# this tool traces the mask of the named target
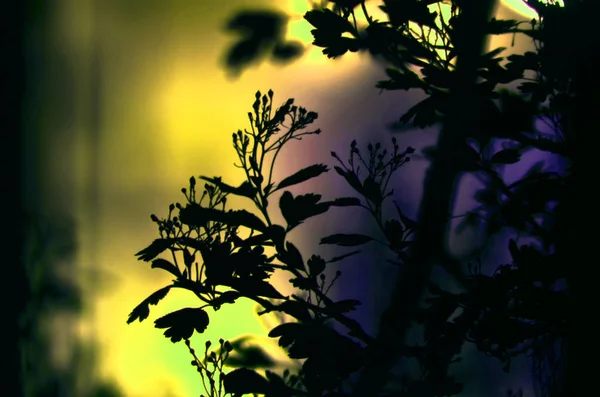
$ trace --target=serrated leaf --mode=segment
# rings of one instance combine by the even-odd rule
[[[364,244],[373,240],[373,238],[369,236],[360,234],[335,234],[328,236],[321,239],[319,244],[329,244],[343,246],[355,246]]]
[[[156,291],[152,294],[146,298],[146,299],[133,309],[128,318],[127,324],[133,323],[136,319],[141,322],[146,319],[149,315],[149,305],[155,305],[167,295],[170,290],[171,286],[167,286]]]
[[[334,166],[335,171],[340,175],[344,177],[348,184],[359,193],[362,194],[363,191],[361,182],[360,181],[356,175],[350,171],[346,171],[341,168],[337,166]]]
[[[287,249],[283,252],[278,252],[278,257],[280,261],[294,269],[299,270],[304,270],[304,262],[301,254],[297,247],[292,243],[288,241],[285,245]]]
[[[277,190],[301,183],[308,180],[316,177],[328,171],[327,165],[322,164],[315,164],[304,168],[298,171],[292,175],[284,179],[280,182],[275,190]]]
[[[206,329],[209,323],[209,315],[201,308],[184,308],[166,315],[156,320],[155,321],[155,327],[161,329],[167,328],[163,335],[170,338],[173,343],[181,341],[183,339],[189,339],[193,334],[194,330],[199,333],[203,333]]]
[[[288,224],[288,230],[292,229],[308,218],[324,213],[329,209],[330,203],[326,202],[320,203],[321,195],[310,193],[294,197],[291,192],[285,191],[282,195],[279,203],[280,209],[284,218]]]
[[[231,304],[235,303],[236,299],[240,297],[241,296],[239,292],[237,291],[230,290],[222,293],[217,297],[211,301],[211,304],[217,309],[222,305],[228,303],[226,304]]]
[[[159,268],[165,270],[174,275],[180,278],[181,274],[181,273],[177,266],[170,262],[166,260],[162,259],[159,258],[154,260],[151,265],[151,268]]]
[[[307,264],[309,271],[309,273],[311,277],[315,277],[322,273],[325,269],[326,265],[326,263],[323,258],[317,255],[313,255],[308,259]]]
[[[324,32],[334,37],[339,36],[346,32],[352,32],[354,28],[348,20],[328,9],[324,9],[320,10],[312,10],[305,13],[304,18],[306,20],[319,31]]]
[[[181,223],[187,225],[195,227],[200,226],[205,226],[207,221],[219,222],[231,226],[244,226],[255,230],[264,231],[267,227],[262,220],[255,215],[245,210],[227,211],[227,212],[213,208],[207,208],[195,203],[191,203],[180,210],[179,216]]]
[[[168,238],[163,238],[159,239],[156,239],[146,248],[136,253],[135,256],[138,256],[138,260],[149,262],[150,261],[172,246],[175,240]]]
[[[240,196],[246,197],[251,199],[255,197],[257,192],[256,188],[249,181],[245,181],[237,187],[232,186],[222,182],[220,177],[211,178],[204,176],[200,176],[199,178],[211,183],[219,188],[223,192],[233,194]]]

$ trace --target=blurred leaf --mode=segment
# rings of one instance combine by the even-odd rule
[[[149,315],[149,305],[155,305],[167,295],[170,290],[171,286],[167,286],[156,291],[149,296],[141,303],[133,309],[128,318],[127,323],[128,324],[132,323],[137,319],[141,322],[146,319]]]
[[[491,34],[496,35],[508,33],[512,31],[512,29],[518,27],[518,22],[515,20],[506,20],[500,19],[492,18],[488,23],[487,30],[486,34]]]
[[[272,48],[283,41],[285,30],[285,25],[288,18],[285,13],[277,11],[248,11],[244,10],[237,13],[233,18],[229,20],[226,29],[231,32],[236,32],[242,37],[228,50],[225,61],[225,66],[229,69],[238,73],[245,68],[272,53]],[[281,57],[277,60],[283,60]],[[288,50],[291,56],[291,51]]]
[[[281,42],[276,44],[273,49],[272,54],[272,59],[277,62],[287,63],[299,58],[303,54],[304,50],[303,46],[300,42],[294,41],[287,42]]]
[[[373,240],[372,237],[360,234],[334,234],[329,236],[328,236],[321,239],[319,244],[330,244],[342,246],[355,246],[364,244]]]
[[[493,155],[489,161],[493,164],[513,164],[519,162],[520,158],[521,158],[521,154],[519,150],[513,149],[506,149],[498,152]]]
[[[269,382],[255,371],[247,368],[238,368],[226,374],[223,381],[224,388],[226,393],[230,393],[233,395],[240,395],[253,393],[264,394],[269,391]]]
[[[166,260],[162,259],[159,258],[154,260],[151,265],[151,268],[159,268],[165,270],[174,275],[178,277],[182,276],[177,266]]]
[[[387,68],[386,71],[391,80],[387,80],[377,81],[376,88],[387,90],[408,90],[414,88],[423,88],[423,83],[417,74],[408,69],[403,71],[397,70],[398,69]]]
[[[192,335],[194,330],[199,333],[203,333],[206,329],[209,323],[209,315],[201,308],[184,308],[166,315],[156,320],[155,321],[155,327],[161,329],[167,328],[163,335],[170,338],[173,343],[181,341],[183,339],[189,339]]]
[[[323,173],[328,171],[327,165],[322,164],[315,164],[304,168],[298,171],[292,175],[284,179],[280,182],[275,190],[277,190],[294,185],[298,184],[321,175]]]
[[[256,343],[250,344],[247,337],[243,337],[230,342],[233,349],[227,359],[227,365],[231,367],[255,369],[258,368],[264,369],[265,368],[272,368],[276,366],[276,363],[262,347]]]

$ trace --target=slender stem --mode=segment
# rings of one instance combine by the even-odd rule
[[[411,254],[411,262],[398,277],[389,306],[380,319],[379,332],[374,348],[375,354],[369,359],[353,392],[350,397],[380,396],[387,382],[389,372],[401,355],[410,325],[411,314],[417,309],[430,277],[431,269],[435,263],[447,257],[445,245],[451,206],[455,192],[455,182],[461,171],[459,166],[452,156],[458,146],[463,144],[465,137],[464,120],[469,120],[469,106],[475,99],[474,86],[478,61],[484,44],[485,28],[495,0],[481,0],[477,2],[466,2],[463,12],[471,32],[465,35],[466,40],[459,49],[455,81],[451,91],[455,108],[450,114],[441,131],[438,146],[441,155],[435,158],[426,176],[424,196],[421,205],[414,248]]]

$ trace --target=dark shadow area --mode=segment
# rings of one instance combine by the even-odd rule
[[[76,264],[77,232],[70,213],[48,211],[58,196],[67,205],[72,198],[68,193],[58,192],[60,186],[49,186],[44,169],[44,152],[41,144],[47,137],[48,132],[61,131],[55,126],[71,124],[73,99],[72,90],[73,80],[49,38],[54,10],[50,4],[42,1],[15,2],[15,10],[2,12],[2,47],[9,49],[3,57],[2,67],[11,67],[3,76],[2,113],[7,112],[7,125],[2,125],[3,172],[9,172],[3,180],[2,198],[11,200],[3,205],[8,227],[3,235],[5,262],[3,301],[7,302],[8,312],[2,350],[7,362],[5,368],[3,379],[3,395],[21,397],[119,397],[123,395],[116,386],[108,382],[99,381],[96,373],[97,349],[92,343],[79,340],[74,330],[75,321],[84,308],[84,298],[90,298],[94,292],[81,290],[77,282],[79,276]],[[49,95],[59,93],[58,97]]]

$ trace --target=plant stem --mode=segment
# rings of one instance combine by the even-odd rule
[[[351,396],[355,397],[380,396],[387,382],[388,374],[400,356],[411,323],[410,319],[417,308],[428,283],[434,263],[446,257],[445,246],[451,208],[455,194],[456,181],[461,171],[459,161],[453,161],[452,155],[457,152],[456,148],[463,144],[470,126],[465,124],[469,119],[471,108],[468,104],[475,101],[474,87],[476,78],[477,62],[484,46],[485,29],[495,2],[494,0],[480,0],[476,2],[466,2],[463,11],[465,27],[471,30],[463,36],[467,40],[456,45],[457,57],[454,85],[451,90],[452,102],[455,110],[450,113],[442,128],[437,146],[438,150],[426,176],[424,196],[421,203],[419,221],[411,261],[398,277],[389,306],[380,319],[379,332],[374,348],[375,353],[367,363]]]

